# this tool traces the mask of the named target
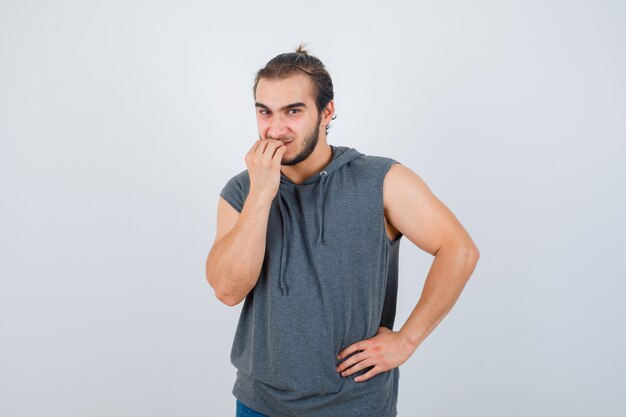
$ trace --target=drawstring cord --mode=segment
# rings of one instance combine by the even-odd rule
[[[323,211],[323,190],[325,182],[328,177],[326,170],[320,172],[321,180],[318,189],[318,199],[317,197],[318,211],[317,209],[319,228],[318,226],[319,231],[317,239],[317,243],[323,243],[324,214]]]
[[[279,190],[278,196],[279,208],[281,218],[282,226],[282,247],[280,263],[279,284],[283,296],[288,296],[288,288],[284,278],[285,268],[286,270],[287,248],[287,242],[286,240],[289,233],[285,230],[288,226],[288,222],[285,218],[287,209],[284,203],[282,195]]]

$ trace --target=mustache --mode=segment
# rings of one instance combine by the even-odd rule
[[[278,140],[284,143],[293,141],[295,139],[291,138],[277,138],[269,137],[269,136],[264,139],[268,140],[266,139]],[[261,140],[263,140],[263,137],[262,139],[260,135],[259,138]]]

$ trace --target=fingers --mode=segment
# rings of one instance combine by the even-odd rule
[[[255,142],[246,155],[245,160],[253,160],[256,164],[265,166],[278,164],[279,166],[282,160],[282,156],[285,152],[286,148],[281,141],[272,139],[262,140],[260,139]]]
[[[282,157],[286,150],[286,146],[282,145],[277,148],[272,160],[274,163],[280,165],[282,160]]]
[[[256,153],[259,147],[261,146],[262,142],[261,140],[257,140],[249,150],[246,155],[245,158],[246,159],[252,158]]]
[[[361,375],[354,378],[354,381],[358,382],[362,382],[367,380],[371,378],[381,372],[382,372],[382,368],[379,366],[375,366],[367,372]]]
[[[352,367],[356,368],[357,365],[353,365],[359,362],[368,359],[368,354],[365,352],[361,352],[357,354],[352,356],[336,367],[337,372],[342,372],[346,369]],[[349,374],[350,374],[362,368],[358,368],[354,370],[351,369]]]
[[[263,162],[268,164],[275,163],[277,149],[281,148],[285,148],[281,141],[275,140],[266,140],[263,142],[267,142],[265,149],[262,156]],[[279,156],[282,156],[283,151]]]
[[[345,349],[338,355],[338,359],[340,359],[349,355],[354,352],[355,352],[359,350],[364,350],[366,346],[361,342],[356,342],[358,343],[353,344]]]
[[[373,359],[369,358],[369,359],[364,360],[343,371],[339,374],[343,377],[347,377],[369,367],[372,367],[377,365],[375,361]]]

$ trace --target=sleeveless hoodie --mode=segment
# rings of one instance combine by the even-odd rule
[[[399,245],[402,233],[393,241],[388,238],[384,225],[383,180],[391,165],[399,162],[388,157],[366,155],[351,147],[330,145],[333,153],[332,161],[323,169],[297,185],[281,173],[279,189],[271,205],[267,227],[265,256],[257,283],[247,296],[242,307],[229,359],[238,371],[232,394],[247,406],[270,417],[393,417],[397,415],[397,398],[399,383],[399,367],[380,373],[365,381],[357,382],[353,378],[369,371],[370,366],[344,378],[334,369],[346,359],[338,360],[337,354],[353,343],[375,336],[380,325],[393,330],[396,311]],[[249,192],[250,183],[247,168],[230,179],[219,194],[240,213]]]

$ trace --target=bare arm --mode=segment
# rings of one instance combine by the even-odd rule
[[[218,208],[218,228],[215,241],[206,261],[206,274],[207,280],[215,292],[217,298],[225,304],[232,306],[239,304],[255,286],[258,279],[264,258],[269,210],[272,203],[250,196],[246,200],[240,214],[221,197]]]
[[[357,351],[335,368],[344,377],[367,367],[373,368],[353,380],[361,383],[379,373],[398,367],[407,361],[422,342],[449,312],[455,303],[472,273],[479,258],[479,251],[470,236],[455,216],[431,191],[421,178],[407,167],[401,164],[392,164],[384,180],[383,193],[385,219],[419,248],[433,255],[435,259],[426,279],[423,291],[415,308],[398,333],[381,325],[374,337],[356,342],[341,351],[337,359],[341,360]]]
[[[279,187],[281,161],[286,148],[279,139],[257,140],[245,157],[250,183],[250,191],[239,214],[227,201],[220,197],[218,208],[218,220],[216,237],[206,261],[206,277],[219,300],[230,306],[238,305],[256,285],[263,264],[270,207]]]
[[[421,178],[408,168],[400,164],[394,164],[385,178],[384,193],[386,219],[418,247],[434,256],[434,260],[427,276],[421,296],[415,308],[400,331],[414,351],[453,307],[475,267],[479,257],[479,251],[472,239],[453,213],[435,196]]]

